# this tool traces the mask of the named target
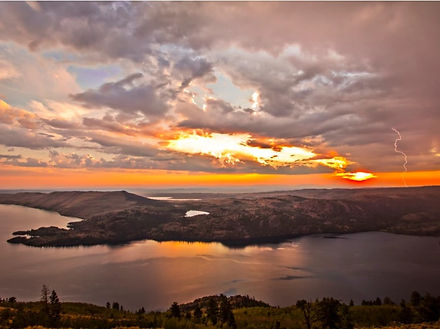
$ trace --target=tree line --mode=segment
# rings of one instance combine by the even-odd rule
[[[389,297],[364,300],[357,305],[352,301],[346,303],[331,297],[319,299],[314,301],[300,300],[290,307],[274,307],[246,296],[237,296],[227,297],[223,295],[204,297],[187,304],[172,303],[166,312],[146,312],[143,307],[134,312],[127,310],[118,302],[107,302],[104,307],[89,304],[61,302],[56,292],[43,285],[40,300],[36,302],[18,302],[16,297],[0,298],[0,328],[25,328],[29,326],[41,326],[49,328],[106,328],[127,327],[181,329],[200,329],[205,328],[214,329],[218,328],[227,329],[243,328],[280,329],[294,328],[299,329],[352,329],[358,327],[378,327],[392,325],[419,323],[436,323],[440,328],[440,296],[436,297],[427,293],[423,295],[418,292],[413,292],[408,300],[392,301]]]
[[[333,298],[325,298],[311,302],[304,300],[297,301],[296,307],[302,311],[304,322],[307,329],[317,328],[328,329],[354,329],[355,323],[370,326],[375,325],[381,325],[383,326],[396,323],[406,324],[428,322],[435,322],[440,320],[440,296],[435,297],[427,293],[423,296],[415,290],[411,295],[409,301],[402,299],[398,306],[388,296],[383,299],[378,297],[373,300],[362,300],[360,307],[354,308],[354,303],[352,299],[348,305],[341,302]],[[367,314],[367,318],[361,316]]]

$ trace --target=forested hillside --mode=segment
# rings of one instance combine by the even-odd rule
[[[290,307],[275,307],[247,296],[210,296],[197,299],[192,302],[183,304],[173,303],[167,311],[148,312],[142,307],[135,311],[126,310],[117,302],[107,302],[106,307],[82,303],[62,302],[55,291],[49,292],[48,288],[43,285],[41,301],[35,302],[18,302],[15,297],[0,299],[0,328],[122,328],[209,329],[219,328],[230,329],[234,328],[253,329],[317,329],[394,328],[409,329],[422,328],[427,329],[440,328],[440,297],[434,297],[428,294],[422,295],[413,291],[408,301],[403,300],[397,303],[386,297],[368,301],[364,300],[359,306],[351,302],[347,304],[333,298],[325,298],[311,302],[304,300],[300,300]]]

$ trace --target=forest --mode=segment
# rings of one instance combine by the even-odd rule
[[[137,310],[128,310],[116,301],[107,302],[105,306],[100,306],[84,303],[62,302],[56,292],[43,285],[40,300],[32,302],[20,301],[14,297],[0,298],[0,328],[154,328],[177,329],[219,328],[228,329],[240,328],[257,329],[343,329],[366,328],[400,328],[404,329],[417,328],[440,328],[440,296],[435,297],[427,293],[422,295],[414,290],[407,300],[393,301],[388,297],[365,300],[356,305],[353,301],[346,303],[331,297],[319,299],[313,301],[299,300],[293,305],[288,307],[273,306],[249,296],[228,296],[220,295],[203,297],[186,304],[172,303],[167,311],[147,311],[142,307]]]

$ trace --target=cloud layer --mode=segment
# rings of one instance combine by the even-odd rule
[[[226,165],[206,150],[188,152],[173,146],[178,136],[209,134],[216,136],[248,136],[258,153],[270,149],[279,157],[279,149],[308,149],[321,160],[343,157],[352,171],[401,171],[402,157],[394,151],[395,127],[403,135],[398,147],[408,155],[408,170],[434,170],[440,167],[440,97],[438,91],[440,72],[440,44],[437,39],[440,28],[440,3],[279,3],[263,2],[127,3],[12,2],[0,3],[0,164],[14,166],[91,167],[163,169],[217,172],[260,172],[301,173],[331,171],[330,166],[306,166],[293,162],[288,165],[273,165],[256,157],[242,156]],[[109,66],[113,74],[104,74]]]

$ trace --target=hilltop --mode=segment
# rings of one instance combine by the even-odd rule
[[[14,232],[15,237],[9,239],[10,243],[21,243],[33,246],[64,246],[125,243],[139,239],[197,241],[215,241],[230,245],[242,245],[267,242],[278,242],[298,236],[314,234],[341,234],[370,231],[381,231],[394,233],[420,235],[440,235],[440,187],[415,187],[411,188],[350,189],[330,189],[287,191],[264,193],[251,193],[209,196],[196,200],[174,202],[154,200],[123,191],[115,192],[67,192],[0,194],[0,203],[21,205],[60,212],[60,214],[85,219],[82,221],[70,223],[68,230],[53,227]],[[200,210],[210,213],[187,218],[184,214],[189,210]]]
[[[138,206],[148,206],[153,207],[160,204],[161,202],[143,197],[124,191],[101,192],[93,191],[81,192],[83,191],[65,191],[67,192],[35,193],[24,192],[13,194],[0,194],[0,203],[5,204],[13,204],[25,206],[58,212],[62,215],[87,219],[97,215],[101,215],[106,213],[119,211]]]

